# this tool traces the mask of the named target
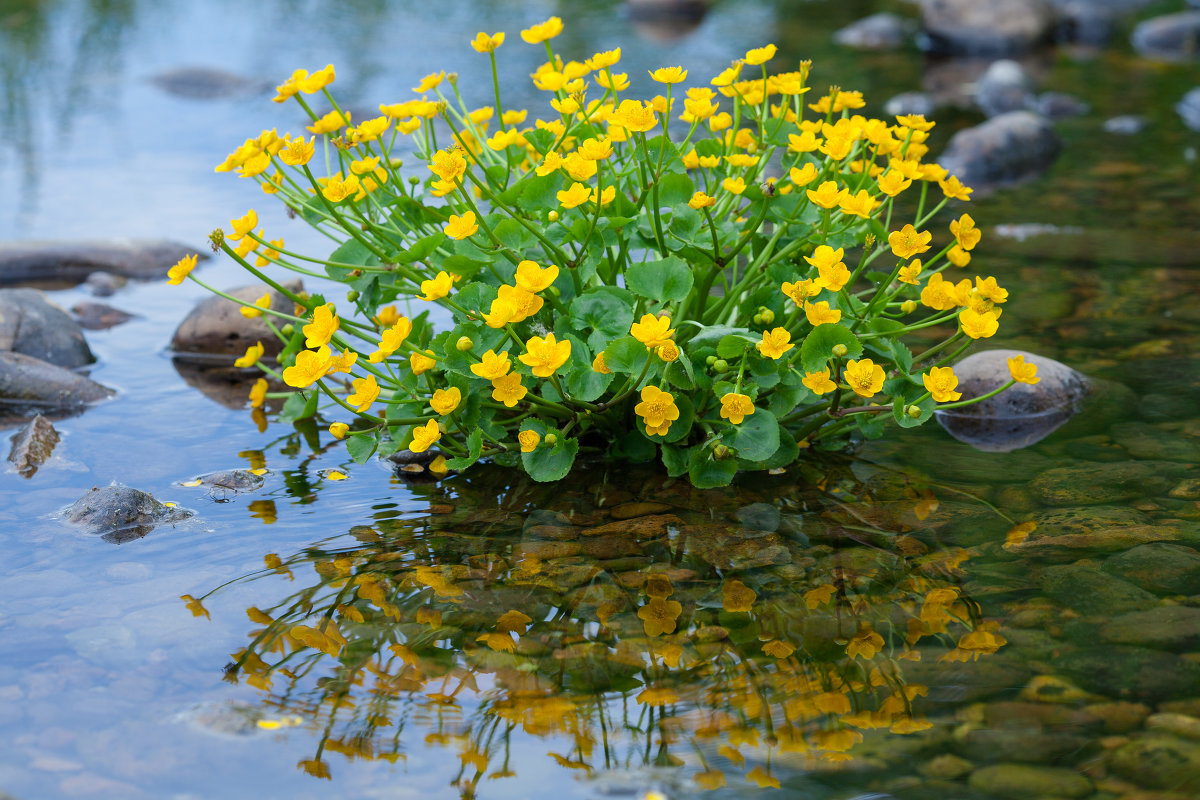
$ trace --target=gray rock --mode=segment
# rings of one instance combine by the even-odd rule
[[[200,100],[224,99],[258,93],[268,88],[270,84],[264,81],[251,79],[216,68],[197,66],[177,68],[159,73],[150,79],[151,83],[168,94],[189,99]]]
[[[1103,569],[1150,591],[1165,595],[1189,595],[1200,594],[1200,552],[1190,547],[1166,542],[1159,542],[1139,546],[1109,557],[1103,564]]]
[[[1188,91],[1175,108],[1187,127],[1195,131],[1200,131],[1200,86]]]
[[[107,541],[120,544],[146,535],[158,525],[172,523],[191,517],[194,512],[175,506],[161,503],[148,493],[129,487],[115,484],[103,487],[94,487],[64,511],[64,517],[67,521],[80,526],[89,533],[98,534]]]
[[[1170,790],[1174,793],[1191,792],[1200,792],[1200,743],[1193,742],[1159,734],[1151,734],[1142,738],[1135,739],[1114,750],[1108,758],[1108,765],[1111,771],[1142,786]]]
[[[832,37],[835,43],[860,49],[878,50],[899,48],[907,42],[915,31],[917,26],[913,21],[887,12],[880,12],[857,21],[835,32]]]
[[[1101,463],[1051,469],[1036,477],[1029,486],[1033,494],[1045,504],[1053,506],[1076,506],[1122,502],[1146,495],[1166,493],[1187,468],[1171,462],[1132,461],[1113,463]]]
[[[94,296],[105,297],[115,294],[117,290],[123,287],[127,282],[126,278],[102,271],[97,271],[89,274],[83,282]]]
[[[970,775],[969,784],[973,789],[1002,797],[1023,800],[1030,798],[1078,798],[1091,794],[1093,790],[1092,782],[1085,776],[1073,770],[1063,768],[1035,766],[1016,764],[995,764],[977,769]]]
[[[114,327],[135,318],[134,315],[105,304],[85,301],[77,304],[71,310],[81,328],[92,330],[101,330]]]
[[[0,402],[23,406],[70,410],[78,410],[89,404],[113,396],[113,391],[81,375],[26,355],[9,352],[0,352]]]
[[[211,472],[201,475],[182,485],[189,486],[202,486],[220,492],[236,493],[242,491],[251,491],[260,488],[264,482],[264,478],[260,475],[245,469],[235,469]]]
[[[116,239],[112,240],[88,240],[73,242],[58,242],[33,240],[0,242],[0,286],[31,282],[64,282],[74,284],[82,282],[93,272],[102,271],[140,280],[153,280],[165,278],[170,267],[187,255],[197,254],[202,261],[209,257],[193,248],[163,240]]]
[[[1081,116],[1087,113],[1090,109],[1089,105],[1075,96],[1059,92],[1045,92],[1030,100],[1029,109],[1042,116],[1052,120]]]
[[[42,416],[37,414],[27,426],[10,438],[12,446],[8,459],[15,467],[16,471],[24,477],[29,478],[34,475],[39,467],[49,459],[60,438],[52,423]]]
[[[973,354],[956,365],[954,369],[959,378],[958,390],[968,399],[985,395],[1011,380],[1007,359],[1020,355],[1038,366],[1039,383],[1033,384],[1018,383],[994,397],[973,405],[935,413],[936,419],[952,436],[978,449],[994,452],[1004,452],[1029,446],[1048,435],[1069,420],[1081,406],[1088,393],[1089,383],[1085,376],[1055,360],[1016,350],[992,350]]]
[[[176,358],[203,357],[239,358],[249,347],[260,341],[265,349],[265,357],[272,357],[282,350],[283,345],[271,331],[262,318],[247,318],[241,314],[239,305],[219,296],[213,296],[201,301],[182,321],[173,335],[170,347]],[[271,308],[291,315],[295,306],[291,299],[263,284],[256,284],[224,290],[233,297],[251,303],[269,290],[271,297]],[[302,284],[298,279],[281,284],[295,295],[303,290]]]
[[[943,55],[998,55],[1028,50],[1048,40],[1052,32],[1054,21],[1053,9],[1043,0],[990,0],[986,3],[975,0],[922,0],[921,5],[924,47],[931,52]]]
[[[1181,606],[1160,606],[1155,608],[1123,614],[1100,625],[1099,634],[1101,639],[1108,642],[1176,651],[1192,649],[1200,642],[1200,608]]]
[[[1115,645],[1105,645],[1085,648],[1062,654],[1055,662],[1056,668],[1084,689],[1116,699],[1129,699],[1153,703],[1173,698],[1195,695],[1200,691],[1200,665],[1175,654],[1157,650]]]
[[[973,99],[976,105],[989,117],[994,117],[1007,112],[1024,109],[1032,102],[1033,80],[1019,62],[1008,59],[1002,59],[992,63],[974,84]]]
[[[1110,615],[1153,608],[1158,604],[1158,597],[1129,582],[1090,566],[1078,564],[1065,564],[1046,568],[1042,574],[1041,590],[1044,594],[1059,603],[1085,615]]]
[[[899,94],[886,101],[884,107],[885,113],[891,116],[910,115],[920,115],[929,118],[937,108],[931,96],[921,92],[912,91]]]
[[[979,125],[955,133],[938,162],[967,185],[982,190],[1015,184],[1036,176],[1046,169],[1057,157],[1061,148],[1060,140],[1047,120],[1029,111],[1012,111],[995,117]]]
[[[1141,55],[1164,60],[1175,61],[1194,59],[1200,56],[1200,11],[1185,11],[1152,18],[1139,23],[1133,31],[1131,38],[1134,49]]]
[[[20,353],[68,369],[84,366],[95,361],[80,328],[66,311],[49,301],[43,293],[34,289],[0,289],[0,351]]]
[[[676,40],[695,30],[702,22],[708,11],[709,4],[708,0],[626,0],[627,12],[633,27],[639,34],[653,41],[668,42]]]
[[[1148,125],[1149,121],[1146,117],[1139,115],[1123,115],[1110,118],[1104,122],[1104,129],[1106,132],[1120,135],[1136,135],[1145,129]]]

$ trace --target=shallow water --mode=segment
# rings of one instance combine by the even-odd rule
[[[132,283],[108,301],[139,318],[87,336],[100,361],[91,374],[119,397],[56,425],[64,440],[33,478],[0,473],[0,738],[0,790],[19,798],[528,796],[689,795],[724,781],[729,796],[773,783],[817,797],[986,797],[1020,764],[1059,768],[1055,793],[1110,798],[1145,788],[1200,794],[1197,601],[1200,552],[1200,394],[1195,135],[1170,110],[1196,73],[1134,59],[1120,34],[1113,49],[1097,55],[1061,50],[1044,61],[1041,88],[1075,93],[1093,105],[1087,116],[1058,123],[1065,153],[1044,178],[971,204],[986,235],[976,263],[1013,293],[999,346],[1025,348],[1129,387],[1140,396],[1079,419],[1035,447],[1009,454],[980,454],[930,426],[720,491],[698,492],[649,470],[597,467],[557,486],[540,486],[488,467],[436,484],[402,482],[380,464],[355,465],[326,433],[271,422],[262,432],[247,409],[227,408],[186,382],[163,351],[176,322],[204,295],[198,287]],[[920,83],[925,66],[919,53],[857,54],[828,45],[831,30],[877,9],[877,3],[721,2],[693,32],[665,42],[634,26],[619,4],[358,3],[331,16],[320,3],[0,2],[0,185],[21,187],[0,199],[0,238],[160,237],[194,243],[253,204],[268,232],[303,250],[322,247],[316,237],[214,164],[247,135],[298,121],[262,93],[205,101],[166,94],[149,79],[167,69],[202,64],[273,84],[297,67],[335,62],[347,106],[393,101],[432,69],[457,69],[468,95],[484,73],[466,41],[476,29],[509,31],[512,74],[532,72],[536,57],[514,37],[519,28],[558,12],[568,23],[562,46],[574,56],[622,45],[630,74],[678,62],[704,75],[766,39],[877,104]],[[66,527],[54,515],[91,487],[118,481],[197,511],[196,518],[117,546]],[[242,494],[181,485],[201,473],[238,467],[267,469],[263,487]],[[1102,133],[1102,120],[1117,113],[1144,113],[1152,125],[1134,139]],[[330,651],[292,649],[328,614],[346,641],[310,639]],[[1173,774],[1138,747],[1170,748],[1196,771]],[[220,287],[244,282],[231,265],[210,262],[197,273]],[[243,650],[273,662],[296,652],[267,685]],[[947,132],[978,118],[951,110],[938,116]],[[1008,225],[1058,225],[1021,240]],[[1005,535],[1026,519],[1040,522],[1027,540]],[[52,294],[66,308],[88,295],[75,288]],[[204,598],[194,617],[179,595]]]

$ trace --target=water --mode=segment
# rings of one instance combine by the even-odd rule
[[[1197,793],[1196,773],[1173,774],[1141,749],[1155,745],[1197,761],[1189,736],[1200,690],[1192,658],[1199,516],[1194,468],[1200,443],[1196,245],[1196,139],[1170,111],[1196,74],[1137,60],[1119,43],[1098,56],[1063,50],[1042,62],[1042,88],[1075,93],[1093,106],[1088,116],[1058,123],[1065,153],[1044,178],[971,205],[986,235],[976,261],[1013,293],[998,346],[1026,348],[1134,389],[1138,404],[1080,421],[1026,452],[980,455],[931,426],[722,491],[698,492],[649,470],[595,467],[560,485],[540,486],[487,467],[442,483],[405,483],[378,465],[355,466],[326,435],[273,422],[261,433],[248,410],[224,406],[185,382],[162,351],[176,323],[204,293],[196,287],[133,283],[110,300],[139,318],[88,338],[99,359],[92,377],[119,390],[117,399],[55,424],[64,437],[54,460],[30,479],[0,473],[0,642],[0,789],[18,798],[532,796],[689,795],[714,786],[733,796],[773,783],[818,797],[962,797],[998,787],[1018,764],[1058,768],[1053,794],[1120,796],[1139,786]],[[874,103],[919,86],[925,65],[916,53],[856,54],[827,45],[832,29],[878,9],[875,3],[719,3],[696,30],[673,40],[651,39],[615,3],[353,4],[333,14],[318,3],[0,2],[3,94],[0,178],[2,238],[168,237],[201,246],[207,232],[254,205],[266,230],[304,251],[322,244],[238,179],[210,171],[245,136],[298,121],[261,92],[207,101],[167,95],[149,79],[165,70],[202,64],[273,84],[296,68],[337,64],[339,92],[351,108],[396,100],[432,69],[458,69],[469,100],[489,95],[480,57],[465,45],[476,30],[508,30],[511,75],[532,72],[536,56],[515,31],[556,12],[567,20],[562,45],[575,58],[620,45],[631,77],[677,62],[706,75],[743,50],[772,39],[789,58],[813,57],[821,79],[864,90]],[[92,487],[117,480],[197,511],[194,519],[117,546],[64,527],[53,515]],[[240,676],[227,667],[248,648],[271,662],[328,613],[347,643],[311,638],[335,654],[301,649],[266,686],[250,658]],[[200,473],[238,467],[266,468],[264,487],[237,495],[181,485]],[[1105,117],[1144,113],[1152,125],[1133,139],[1102,133]],[[243,282],[232,266],[210,262],[198,274],[220,287]],[[939,115],[941,137],[976,118],[951,110]],[[1058,225],[1021,240],[997,226]],[[74,288],[52,295],[67,308],[87,295]],[[1031,518],[1040,526],[1023,542],[1013,525]],[[892,645],[869,659],[877,633]],[[199,618],[179,598],[203,598]]]

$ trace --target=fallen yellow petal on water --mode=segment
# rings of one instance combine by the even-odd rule
[[[336,481],[345,480],[349,477],[345,474],[337,470],[330,470],[324,475],[327,479]]]

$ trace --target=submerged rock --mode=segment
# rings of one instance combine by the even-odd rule
[[[1149,494],[1153,495],[1166,493],[1187,470],[1184,465],[1159,461],[1128,461],[1111,463],[1096,463],[1070,467],[1057,467],[1039,475],[1029,484],[1033,494],[1045,504],[1053,506],[1081,506],[1123,502]]]
[[[1019,110],[1000,114],[979,125],[955,133],[938,162],[967,185],[982,190],[1012,185],[1037,176],[1056,159],[1061,148],[1060,140],[1048,120],[1029,111]]]
[[[835,32],[832,37],[835,43],[855,48],[872,50],[893,49],[903,46],[910,38],[915,31],[917,26],[913,21],[887,12],[880,12],[857,21]]]
[[[170,347],[176,358],[215,356],[225,359],[241,357],[249,347],[260,341],[264,347],[266,357],[272,357],[280,352],[283,346],[262,318],[247,318],[241,314],[239,305],[219,296],[212,296],[201,301],[184,319],[173,334]],[[294,305],[291,299],[263,284],[255,284],[226,290],[226,294],[251,304],[266,291],[271,295],[271,308],[289,314],[293,313]],[[280,284],[295,295],[304,290],[301,281],[294,280]]]
[[[83,528],[89,533],[98,534],[105,540],[118,544],[145,536],[158,525],[176,522],[193,516],[193,511],[160,502],[148,493],[129,487],[115,484],[103,487],[95,487],[65,510],[64,516],[66,520]]]
[[[1108,765],[1111,771],[1142,786],[1170,790],[1174,792],[1200,792],[1200,744],[1160,734],[1152,734],[1142,738],[1134,739],[1113,751],[1108,758]]]
[[[1054,25],[1053,10],[1045,0],[944,0],[921,0],[924,46],[928,51],[943,55],[995,55],[1024,51],[1048,40]]]
[[[1165,595],[1187,595],[1200,594],[1200,552],[1188,546],[1164,542],[1141,545],[1110,557],[1104,562],[1103,569],[1150,591]]]
[[[1014,764],[995,764],[977,769],[970,775],[969,784],[975,790],[1015,800],[1026,800],[1030,798],[1078,798],[1091,794],[1093,790],[1092,783],[1087,777],[1072,769]]]
[[[265,81],[254,80],[217,68],[197,66],[175,68],[158,74],[149,79],[151,83],[168,94],[195,100],[207,100],[228,98],[257,93],[270,87]]]
[[[1156,607],[1159,598],[1131,583],[1104,572],[1095,567],[1079,564],[1065,564],[1046,568],[1042,574],[1041,590],[1047,597],[1084,615],[1106,616],[1131,611],[1138,611]]]
[[[1117,699],[1130,699],[1154,703],[1171,698],[1191,696],[1200,692],[1200,665],[1178,655],[1158,650],[1116,645],[1105,645],[1085,648],[1062,654],[1055,662],[1056,667],[1086,690]]]
[[[83,376],[41,360],[17,353],[0,352],[0,403],[10,403],[21,406],[70,410],[78,410],[91,403],[106,399],[115,393],[111,390]]]
[[[27,426],[10,438],[12,447],[7,459],[15,466],[16,471],[24,477],[29,478],[34,475],[39,467],[49,459],[60,438],[50,421],[40,415],[36,415]]]
[[[0,289],[0,350],[23,354],[60,367],[71,369],[93,363],[95,359],[83,336],[82,330],[66,311],[49,301],[43,293],[34,289]]]
[[[1139,23],[1132,33],[1131,39],[1134,49],[1143,56],[1174,61],[1198,58],[1200,54],[1200,11],[1185,11],[1152,18]]]
[[[1200,442],[1194,438],[1150,424],[1138,422],[1126,422],[1111,426],[1111,438],[1126,450],[1134,459],[1157,459],[1193,463],[1200,462]]]
[[[1138,115],[1122,115],[1107,119],[1104,124],[1104,129],[1106,132],[1120,135],[1136,135],[1145,129],[1149,124],[1148,118]]]
[[[1090,109],[1089,105],[1075,96],[1059,92],[1045,92],[1031,99],[1027,107],[1031,110],[1049,119],[1054,120],[1085,115]]]
[[[111,328],[133,319],[134,315],[102,303],[90,302],[79,302],[71,310],[75,315],[79,325],[83,328],[91,330],[101,330]]]
[[[246,491],[252,491],[261,487],[264,482],[264,477],[252,471],[244,469],[233,469],[210,472],[179,484],[188,487],[205,487],[215,494],[236,493]]]
[[[202,261],[209,257],[190,247],[164,240],[145,240],[118,239],[69,242],[38,241],[34,240],[0,242],[0,285],[36,282],[78,284],[95,271],[104,271],[131,278],[149,280],[165,278],[170,267],[186,255],[197,254]]]
[[[1200,644],[1200,608],[1181,606],[1160,606],[1155,608],[1123,614],[1105,622],[1097,627],[1102,641],[1176,651],[1193,649]]]

